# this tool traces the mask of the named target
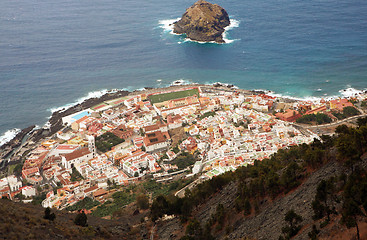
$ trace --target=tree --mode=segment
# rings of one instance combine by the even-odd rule
[[[248,198],[246,198],[244,202],[244,215],[250,215],[251,213],[251,206],[250,202]]]
[[[358,111],[355,107],[349,106],[348,107],[344,107],[343,110],[343,114],[345,117],[349,117],[353,116],[358,115],[360,114],[359,109]]]
[[[320,230],[317,229],[316,225],[313,225],[312,227],[312,231],[309,232],[308,235],[311,240],[316,240],[318,239],[317,236],[319,234]]]
[[[148,197],[144,194],[140,194],[142,195],[138,195],[136,198],[136,200],[137,206],[141,209],[148,209],[149,207],[149,201]]]
[[[83,212],[85,211],[81,211],[80,214],[79,212],[75,218],[74,223],[79,226],[85,227],[88,226],[87,221],[87,215]]]
[[[296,213],[294,213],[296,212],[292,209],[288,211],[285,216],[285,221],[286,221],[288,225],[282,228],[282,230],[285,239],[289,239],[296,235],[301,228],[301,226],[297,224],[299,224],[303,220],[301,216]]]
[[[351,198],[346,198],[348,199],[345,199],[343,204],[342,221],[347,227],[348,228],[356,227],[357,235],[357,239],[359,240],[360,238],[359,229],[357,219],[358,216],[364,216],[363,212],[361,210],[356,202]]]
[[[197,239],[201,237],[203,231],[201,226],[198,220],[194,219],[192,220],[190,220],[188,225],[186,229],[186,234],[191,237],[195,239]]]
[[[342,222],[349,228],[356,227],[357,234],[357,238],[360,239],[358,221],[359,216],[365,216],[364,212],[362,211],[361,206],[366,210],[367,204],[367,179],[366,172],[356,169],[356,171],[349,176],[347,182],[344,187],[343,197],[342,218]]]
[[[51,213],[51,209],[48,207],[47,207],[44,212],[44,219],[51,220],[49,221],[54,221],[54,220],[56,217],[54,213]]]
[[[168,213],[169,209],[169,204],[164,196],[160,195],[153,201],[151,208],[151,215],[152,221],[156,221],[157,219],[162,217],[164,214]]]
[[[333,183],[334,179],[332,178],[327,181],[323,180],[318,184],[317,189],[317,190],[314,201],[312,203],[312,207],[314,211],[315,215],[312,217],[315,219],[320,219],[327,215],[327,221],[330,221],[330,214],[333,212],[329,205],[328,201],[330,197],[333,193],[335,188]]]

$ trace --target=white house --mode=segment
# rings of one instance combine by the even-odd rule
[[[14,192],[18,190],[22,187],[22,182],[18,180],[18,178],[14,175],[12,175],[7,177],[8,183],[11,191]]]
[[[62,155],[62,165],[67,169],[71,169],[74,165],[74,164],[83,162],[93,158],[93,153],[90,152],[88,148],[82,148],[80,149],[74,151],[74,152],[67,154],[66,153],[63,157]]]
[[[22,195],[26,196],[24,197],[28,197],[35,196],[36,195],[36,191],[34,187],[32,186],[26,186],[22,188]]]

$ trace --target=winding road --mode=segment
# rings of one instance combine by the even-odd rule
[[[303,128],[311,129],[320,128],[325,128],[339,125],[349,121],[363,117],[366,117],[367,115],[366,113],[362,113],[364,114],[354,116],[340,120],[331,123],[319,125],[312,125],[312,126],[304,124],[293,123],[293,125]]]

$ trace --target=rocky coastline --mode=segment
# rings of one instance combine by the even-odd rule
[[[15,137],[8,142],[0,146],[0,159],[5,159],[11,156],[15,149],[21,146],[23,139],[29,134],[28,142],[36,142],[43,138],[46,138],[51,136],[63,128],[62,118],[69,115],[89,108],[105,101],[106,101],[121,97],[126,96],[131,92],[123,90],[109,92],[98,98],[93,98],[87,99],[83,102],[66,109],[62,109],[58,111],[53,112],[49,120],[49,127],[43,127],[35,130],[35,125],[30,126],[21,130]]]
[[[5,159],[11,157],[15,150],[20,147],[24,138],[29,135],[26,143],[34,143],[44,138],[50,137],[59,131],[64,127],[62,122],[62,118],[72,114],[89,108],[106,101],[130,95],[145,93],[147,94],[155,92],[162,90],[169,90],[182,88],[184,86],[172,86],[161,88],[145,87],[144,90],[135,90],[131,92],[123,90],[111,91],[98,98],[93,98],[87,99],[81,103],[66,109],[62,109],[58,111],[53,112],[50,118],[48,127],[44,127],[36,129],[35,125],[30,126],[21,130],[15,137],[8,142],[0,146],[0,159]],[[234,85],[229,84],[217,83],[212,84],[214,85],[193,84],[193,85],[198,86],[213,87],[217,89],[227,90],[234,90]],[[252,91],[240,89],[236,89],[236,90],[250,94]],[[186,85],[187,87],[191,86],[191,84]]]

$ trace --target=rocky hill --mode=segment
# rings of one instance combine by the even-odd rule
[[[156,229],[156,239],[310,239],[367,239],[367,143],[367,118],[357,129],[342,126],[337,128],[337,135],[333,137],[324,136],[322,143],[317,141],[310,145],[303,145],[280,151],[273,157],[246,168],[239,169],[235,172],[222,175],[200,185],[188,192],[183,199],[157,199],[151,208],[154,215],[157,206],[162,208],[166,207],[165,213],[178,216],[171,219],[158,221]]]
[[[45,219],[45,209],[39,205],[18,203],[5,199],[0,199],[0,239],[89,239],[138,239],[142,237],[148,238],[149,233],[147,229],[151,228],[148,223],[140,221],[146,216],[146,212],[137,213],[128,209],[124,210],[124,214],[117,220],[108,220],[87,215],[87,222],[88,226],[83,227],[79,226],[74,223],[77,213],[70,213],[64,210],[60,211],[52,209],[50,213],[55,214],[55,219],[51,220]]]
[[[191,40],[207,42],[214,41],[218,43],[224,43],[222,35],[224,31],[224,28],[230,24],[229,17],[227,13],[223,8],[216,4],[212,4],[203,0],[200,0],[186,10],[181,19],[174,23],[174,33],[179,34],[186,34]]]
[[[322,141],[316,140],[310,145],[303,144],[279,151],[269,159],[255,161],[254,165],[239,168],[234,172],[228,172],[196,185],[196,187],[186,191],[183,199],[170,195],[160,195],[154,198],[149,210],[139,212],[134,204],[126,206],[113,220],[106,220],[88,215],[88,228],[74,225],[75,214],[52,210],[56,217],[53,221],[44,219],[44,209],[39,206],[11,202],[7,200],[0,200],[0,227],[1,239],[107,239],[196,239],[200,240],[219,239],[337,239],[349,240],[356,239],[367,239],[367,118],[359,119],[357,128],[348,127],[344,125],[337,127],[335,136],[322,136]]]

